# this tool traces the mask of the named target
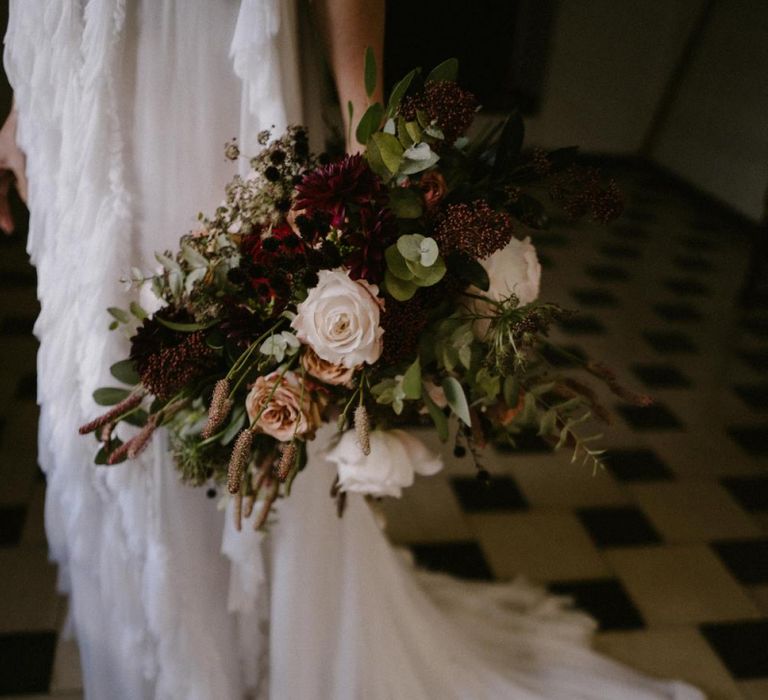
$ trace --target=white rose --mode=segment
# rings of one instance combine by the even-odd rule
[[[441,457],[430,450],[427,446],[411,433],[398,429],[384,431],[376,430],[370,432],[370,454],[366,456],[361,451],[354,431],[345,432],[336,447],[332,449],[328,455],[328,459],[337,465],[340,489],[346,492],[354,492],[377,496],[390,496],[401,497],[402,489],[413,485],[414,473],[432,476],[444,467]]]
[[[511,294],[516,294],[521,307],[538,299],[541,274],[541,267],[534,248],[528,236],[523,240],[513,238],[506,246],[480,261],[488,276],[490,285],[485,295],[497,301],[507,297]],[[477,300],[473,305],[476,313],[487,313],[491,311],[490,304]],[[474,325],[479,336],[484,336],[490,323],[488,320],[481,320]]]
[[[377,298],[378,287],[363,280],[352,281],[345,270],[338,270],[318,272],[318,284],[309,292],[305,301],[297,306],[297,315],[291,323],[300,341],[310,346],[321,359],[334,364],[352,368],[363,363],[373,364],[379,359],[383,346],[383,330],[380,325],[381,300]]]

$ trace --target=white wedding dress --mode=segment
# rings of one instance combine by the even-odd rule
[[[590,651],[591,620],[539,589],[523,583],[478,585],[415,572],[386,541],[363,499],[351,496],[345,517],[339,520],[327,494],[333,468],[324,457],[330,430],[321,430],[291,498],[279,504],[277,522],[268,536],[234,530],[229,519],[202,490],[181,487],[161,439],[139,461],[111,468],[93,466],[94,440],[76,436],[77,426],[93,415],[92,388],[109,383],[108,365],[125,354],[126,337],[107,331],[106,307],[127,305],[121,278],[133,267],[153,268],[153,250],[174,247],[180,235],[194,226],[196,212],[213,210],[232,171],[222,154],[225,141],[237,135],[245,153],[256,151],[255,135],[261,128],[301,120],[295,7],[270,0],[14,0],[4,56],[20,114],[19,139],[28,156],[31,212],[29,251],[38,270],[42,311],[34,331],[39,336],[38,380],[41,411],[39,458],[48,478],[46,522],[52,556],[59,564],[61,589],[70,595],[70,624],[81,649],[86,697],[98,700],[237,700],[248,696],[275,700],[568,699],[694,699],[702,696],[685,684],[652,680]]]

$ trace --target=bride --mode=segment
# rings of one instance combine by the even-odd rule
[[[31,215],[29,250],[38,271],[41,313],[34,330],[40,340],[38,380],[41,409],[39,459],[48,476],[46,524],[52,555],[59,564],[59,586],[70,596],[70,626],[80,645],[86,697],[122,700],[161,699],[228,700],[249,696],[276,700],[439,699],[694,699],[702,696],[685,684],[652,680],[590,651],[591,620],[529,584],[469,584],[413,571],[384,538],[364,500],[351,497],[345,518],[338,520],[326,494],[334,469],[326,457],[332,430],[325,429],[312,444],[309,463],[267,537],[245,528],[239,533],[206,493],[180,485],[161,440],[138,461],[111,469],[92,466],[94,444],[75,434],[92,411],[91,390],[108,380],[107,367],[124,353],[125,338],[108,331],[104,307],[125,305],[120,277],[133,267],[151,268],[154,251],[173,246],[198,210],[212,211],[230,173],[222,145],[236,135],[244,153],[256,153],[259,130],[304,121],[318,113],[310,107],[319,73],[309,59],[309,36],[299,34],[296,8],[287,0],[85,0],[14,0],[4,54],[18,109],[17,142],[25,153]],[[366,45],[382,55],[384,0],[316,0],[315,14],[325,38],[341,104],[365,105],[361,62]],[[20,172],[19,157],[5,139],[2,167]]]

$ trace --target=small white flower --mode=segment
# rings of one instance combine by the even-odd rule
[[[322,360],[351,369],[363,363],[374,364],[379,358],[383,348],[383,330],[380,325],[380,313],[383,302],[378,297],[378,287],[363,280],[351,280],[345,270],[338,269],[319,271],[317,286],[310,290],[306,300],[297,306],[297,314],[291,323],[299,340],[310,346]]]
[[[345,432],[336,447],[332,449],[328,455],[328,459],[337,465],[340,487],[342,491],[359,493],[376,496],[388,496],[401,497],[402,489],[413,485],[414,474],[432,475],[440,471],[444,466],[441,457],[427,448],[425,444],[410,432],[398,429],[384,431],[376,430],[370,432],[370,452],[367,456],[362,453],[354,431]]]

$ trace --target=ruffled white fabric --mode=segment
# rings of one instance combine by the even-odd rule
[[[41,342],[38,360],[38,398],[41,405],[39,460],[48,477],[46,523],[52,557],[59,563],[61,589],[69,594],[72,627],[80,645],[87,698],[233,700],[250,695],[275,700],[370,698],[699,698],[688,687],[649,680],[589,652],[585,641],[592,623],[528,583],[472,588],[445,577],[417,577],[385,541],[363,501],[352,495],[346,517],[338,521],[326,494],[334,467],[324,458],[330,432],[323,430],[311,447],[310,465],[296,482],[295,496],[280,505],[272,534],[265,540],[247,525],[241,534],[201,491],[180,486],[162,440],[157,440],[138,462],[112,468],[93,467],[94,441],[76,437],[77,426],[93,416],[92,389],[110,382],[108,365],[125,355],[126,338],[107,331],[106,307],[127,305],[120,279],[132,267],[151,268],[154,250],[174,247],[180,234],[193,227],[197,210],[212,211],[232,170],[222,156],[224,142],[237,135],[246,153],[254,150],[257,131],[299,117],[297,46],[293,3],[274,0],[134,0],[12,0],[4,60],[20,112],[19,139],[28,157],[31,212],[29,251],[38,271],[41,314],[34,329]]]

